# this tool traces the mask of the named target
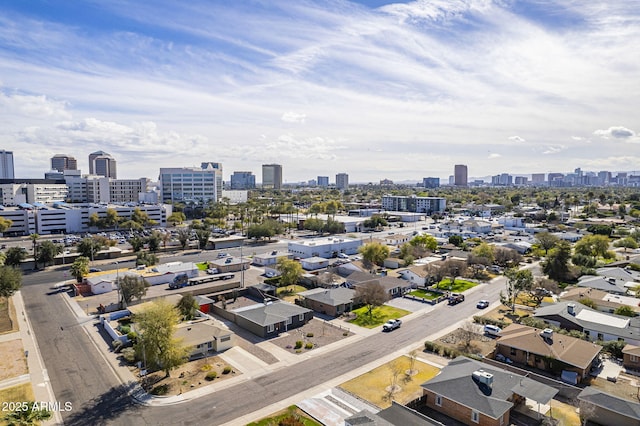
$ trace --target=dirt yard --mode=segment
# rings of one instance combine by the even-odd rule
[[[353,335],[349,330],[339,328],[318,319],[313,319],[303,326],[292,330],[284,335],[271,341],[274,344],[292,353],[303,353],[312,349],[326,346]],[[296,342],[303,342],[301,348],[296,348]]]
[[[0,354],[2,354],[0,362],[0,380],[4,380],[22,375],[28,373],[27,363],[21,339],[16,339],[9,341],[0,343]]]
[[[146,382],[145,387],[149,392],[166,396],[178,395],[188,391],[202,387],[237,376],[241,374],[233,367],[217,356],[214,356],[189,362],[171,371],[170,377],[165,378],[165,372],[158,372],[150,373],[146,378]],[[214,380],[208,380],[207,375],[213,372],[216,372]],[[133,371],[136,377],[139,377],[139,371],[136,367]],[[160,392],[151,392],[154,388]],[[225,367],[227,367],[227,371],[225,374]]]
[[[476,332],[462,328],[460,328],[436,340],[437,343],[469,353],[474,354],[480,354],[485,356],[491,353],[495,348],[495,343],[494,339],[484,335],[480,332]]]
[[[14,305],[11,298],[0,297],[0,334],[10,333],[18,331],[18,324]]]

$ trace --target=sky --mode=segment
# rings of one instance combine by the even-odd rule
[[[640,0],[422,0],[395,2],[380,0],[279,0],[101,1],[5,0],[0,5],[0,149],[13,151],[16,178],[42,178],[54,154],[74,155],[83,173],[88,173],[88,154],[102,149],[116,158],[119,178],[158,177],[160,167],[193,167],[204,161],[221,162],[225,180],[235,171],[252,171],[261,182],[261,164],[276,163],[283,165],[283,181],[290,183],[347,173],[351,182],[420,181],[425,177],[448,178],[456,164],[467,164],[470,178],[495,175],[582,171],[631,171],[640,169]]]

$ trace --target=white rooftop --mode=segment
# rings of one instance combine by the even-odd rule
[[[626,328],[629,323],[629,319],[623,318],[614,317],[610,315],[596,311],[591,311],[586,309],[582,309],[576,316],[577,319],[584,321],[602,324],[613,327],[618,328]]]
[[[628,296],[614,295],[616,294],[607,293],[602,299],[603,301],[612,302],[628,305],[632,306],[636,306],[637,305],[639,300],[636,298]]]

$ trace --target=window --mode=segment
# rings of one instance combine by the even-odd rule
[[[267,331],[268,333],[272,333],[274,330],[274,326],[275,325],[271,324],[267,326]]]
[[[224,336],[220,338],[220,341],[223,342],[229,341],[231,340],[231,336]]]
[[[638,356],[634,355],[630,355],[630,362],[638,362]]]
[[[441,395],[436,395],[435,398],[435,404],[438,406],[442,406],[442,399]]]
[[[597,340],[602,341],[604,340],[603,335],[602,333],[598,333],[597,336]]]
[[[292,321],[292,318],[288,317],[287,319],[286,317],[286,325],[291,325]]]
[[[510,355],[515,356],[517,351],[516,350],[515,348],[511,348],[510,351]]]
[[[479,423],[479,412],[474,410],[472,410],[471,419],[474,423]]]
[[[304,314],[299,314],[299,321],[304,321]]]

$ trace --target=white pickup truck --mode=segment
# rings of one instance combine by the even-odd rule
[[[401,326],[402,322],[400,319],[392,319],[388,321],[383,325],[383,331],[391,331]]]

